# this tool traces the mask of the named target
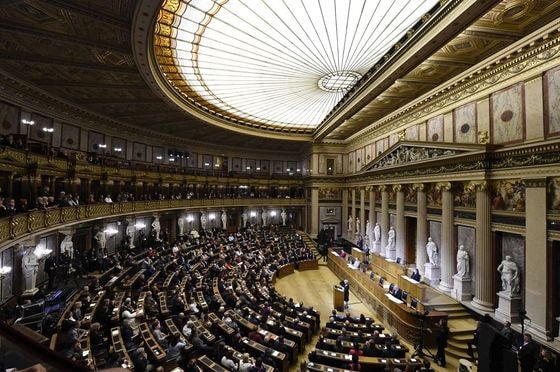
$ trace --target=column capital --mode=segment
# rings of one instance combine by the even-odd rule
[[[450,191],[452,187],[452,183],[448,181],[449,182],[441,182],[436,184],[436,190],[441,191]]]
[[[487,181],[472,181],[468,184],[467,189],[469,191],[485,191],[489,189],[489,185]]]
[[[412,186],[411,186],[414,191],[421,192],[425,190],[425,184],[421,183],[414,183],[416,184],[412,184]]]
[[[388,191],[387,188],[387,186],[385,185],[380,185],[379,187],[378,185],[378,190],[381,192]]]
[[[394,192],[398,192],[402,191],[403,187],[403,185],[401,184],[395,184],[391,186],[393,187],[392,188]]]

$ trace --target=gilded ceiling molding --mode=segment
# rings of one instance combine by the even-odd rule
[[[426,120],[436,111],[440,111],[458,102],[483,91],[494,87],[499,83],[504,82],[530,70],[544,66],[545,70],[551,67],[545,65],[555,59],[559,59],[560,41],[560,32],[557,27],[549,25],[544,32],[539,32],[528,38],[522,40],[520,45],[514,44],[515,50],[505,50],[498,56],[484,65],[480,64],[463,74],[445,83],[443,87],[432,93],[426,94],[397,112],[390,115],[372,124],[365,129],[353,135],[345,141],[351,150],[373,142],[380,137],[411,124],[416,121]]]

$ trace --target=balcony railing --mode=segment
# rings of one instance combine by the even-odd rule
[[[71,224],[102,218],[108,218],[121,215],[167,211],[177,209],[183,209],[243,207],[297,207],[305,205],[305,199],[273,198],[224,198],[222,199],[196,199],[139,201],[116,203],[107,203],[54,208],[19,214],[12,217],[0,219],[0,250],[14,240],[24,238],[28,235],[39,233],[44,230]]]

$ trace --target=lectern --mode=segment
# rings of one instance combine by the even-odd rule
[[[338,285],[333,286],[333,302],[334,308],[340,311],[344,308],[344,289]]]

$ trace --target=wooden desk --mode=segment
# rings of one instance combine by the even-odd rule
[[[226,336],[230,336],[236,333],[235,329],[232,328],[222,321],[217,315],[213,313],[208,313],[208,318],[212,323],[217,325],[221,332]]]
[[[216,342],[216,337],[209,330],[205,328],[200,320],[195,320],[194,322],[193,320],[193,325],[196,329],[201,338],[207,343],[210,344],[214,343],[215,340]]]
[[[298,270],[300,271],[313,270],[317,270],[318,268],[318,260],[314,259],[315,260],[307,260],[299,261],[298,266]]]
[[[371,332],[375,331],[381,332],[384,330],[384,326],[380,324],[372,323],[368,325],[363,323],[356,323],[350,322],[347,324],[343,321],[338,321],[326,322],[326,327],[330,328],[339,329],[346,328],[347,330],[367,332],[373,333]]]
[[[208,310],[208,306],[206,302],[202,291],[197,291],[195,296],[197,304],[200,306],[201,310],[205,310],[204,311]]]
[[[356,270],[350,270],[345,261],[330,250],[329,252],[328,267],[340,278],[349,280],[351,289],[363,302],[371,305],[376,311],[383,321],[389,323],[395,327],[399,335],[412,343],[417,342],[420,337],[421,332],[419,319],[416,316],[416,311],[405,304],[398,304],[392,301],[386,296],[387,290],[379,285],[377,281],[371,280],[369,275]],[[441,319],[447,318],[447,314],[442,312],[432,311],[428,314],[425,326],[430,327],[434,325]],[[433,345],[435,340],[433,335],[428,335],[425,339],[427,345]]]
[[[119,327],[115,327],[111,329],[111,338],[112,344],[114,351],[119,357],[119,358],[123,360],[121,367],[130,369],[131,370],[135,370],[132,362],[127,351],[122,338]]]
[[[141,269],[137,272],[131,277],[123,283],[123,287],[127,289],[131,288],[134,284],[140,277],[145,271],[145,269]]]
[[[224,306],[226,305],[225,301],[223,299],[219,290],[219,278],[215,277],[212,282],[213,286],[213,293],[219,303]]]
[[[175,272],[170,272],[172,273],[168,273],[168,274],[162,285],[162,288],[165,290],[167,290],[169,286],[175,275]]]
[[[132,269],[132,267],[128,267],[121,272],[117,275],[112,277],[104,286],[104,288],[109,289],[110,289],[116,286],[116,284],[120,282],[123,278],[127,276]]]
[[[165,316],[169,315],[170,311],[168,307],[167,300],[167,295],[165,291],[163,291],[158,294],[159,299],[160,309],[162,315]]]
[[[293,341],[289,339],[285,338],[284,339],[283,344],[289,347],[291,352],[290,359],[294,360],[298,353],[298,345]],[[276,340],[279,336],[271,332],[261,328],[258,328],[258,333],[262,335],[264,339],[264,337],[269,336],[271,340]]]
[[[338,309],[342,309],[344,306],[344,289],[338,285],[334,285],[333,288],[333,308]]]
[[[204,355],[200,357],[199,357],[197,361],[197,365],[205,371],[222,372],[229,372],[229,370],[224,367],[223,367]]]
[[[389,346],[397,358],[404,358],[409,351],[408,347],[398,344],[394,344]],[[379,344],[379,342],[373,345],[378,354],[381,356],[384,351],[387,347],[384,342]],[[335,348],[336,346],[337,340],[333,338],[324,338],[323,340],[324,344],[330,347]],[[348,351],[354,347],[354,342],[346,341],[342,341],[341,344],[345,351]],[[366,345],[365,343],[359,343],[360,349],[364,350]]]
[[[360,263],[362,263],[366,260],[366,256],[364,252],[361,250],[357,248],[353,247],[351,251],[351,255],[355,258],[359,259]]]
[[[74,305],[79,299],[81,297],[82,291],[76,293],[69,303],[67,304],[65,309],[58,321],[56,326],[57,332],[60,332],[61,326],[65,318],[65,315],[71,312],[74,306]]]
[[[288,263],[288,264],[281,266],[280,265],[277,269],[277,278],[279,279],[288,275],[294,273],[294,264],[292,263]]]
[[[145,299],[147,295],[147,292],[141,292],[139,295],[137,303],[136,313],[138,317],[143,317],[144,315],[144,307]]]
[[[120,313],[121,315],[120,309],[125,296],[125,292],[124,291],[120,291],[115,294],[114,301],[114,306],[112,312],[111,320],[115,323],[118,323],[120,320]]]
[[[90,303],[89,307],[85,312],[82,319],[81,324],[83,328],[86,328],[90,326],[96,310],[99,304],[103,298],[106,291],[100,290],[92,300]]]
[[[235,312],[231,310],[227,310],[225,314],[229,315],[233,320],[244,328],[248,332],[256,330],[258,327],[240,315]]]
[[[406,274],[406,268],[395,262],[389,262],[383,257],[375,253],[370,254],[372,267],[371,268],[375,273],[381,275],[386,278],[389,282],[397,284],[400,276]]]
[[[410,296],[414,297],[420,301],[418,302],[423,302],[425,298],[425,293],[427,289],[426,284],[416,281],[409,277],[405,275],[401,275],[398,281],[398,285],[403,291],[407,291],[409,293],[409,297],[407,301],[410,303]]]
[[[244,343],[250,354],[261,356],[265,354],[267,347],[261,344],[246,338],[243,338],[242,341]],[[281,366],[281,371],[287,371],[288,363],[288,359],[285,354],[279,351],[274,351],[270,356],[277,361]]]
[[[140,333],[148,349],[151,353],[154,358],[158,361],[164,360],[167,354],[162,347],[156,340],[148,326],[146,322],[140,324],[139,329],[140,329]]]
[[[308,371],[319,372],[351,372],[353,371],[345,369],[339,368],[337,368],[312,362],[308,362],[306,366],[306,370]]]
[[[244,355],[240,352],[227,345],[225,345],[225,349],[227,350],[231,350],[233,354],[233,359],[238,363],[242,360],[243,356]],[[274,372],[274,367],[271,366],[267,364],[263,363],[263,367],[264,367],[266,372]],[[254,365],[255,360],[254,358],[250,358],[251,361]]]
[[[161,273],[161,271],[157,271],[153,273],[146,282],[145,285],[146,288],[150,288],[151,286]]]
[[[417,368],[423,365],[419,359],[412,358],[407,361],[405,358],[383,358],[360,356],[359,358],[359,362],[362,366],[362,370],[368,370],[368,368],[380,368],[386,366],[389,361],[391,362],[394,367],[405,368],[408,362]],[[315,349],[314,352],[317,357],[335,362],[335,364],[348,363],[352,361],[352,355],[343,353],[339,353],[325,350]]]
[[[185,343],[185,347],[187,351],[190,351],[193,347],[193,346],[185,337],[179,330],[176,325],[171,318],[169,318],[165,320],[165,324],[170,333],[174,335],[177,335],[181,341]]]

